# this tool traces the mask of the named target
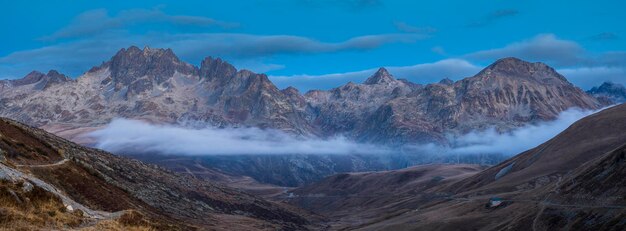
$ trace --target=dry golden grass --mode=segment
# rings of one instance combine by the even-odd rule
[[[61,200],[57,196],[38,187],[34,187],[30,192],[25,192],[22,188],[24,183],[14,183],[4,180],[0,180],[0,231],[7,230],[84,230],[88,231],[92,230],[135,231],[149,231],[166,229],[169,230],[178,230],[177,226],[169,226],[166,224],[157,224],[152,222],[139,212],[134,210],[128,210],[117,219],[101,220],[94,221],[93,219],[83,217],[82,211],[78,210],[71,212],[67,211]]]
[[[68,212],[59,198],[52,194],[38,187],[34,187],[31,191],[26,192],[22,189],[23,183],[14,183],[4,180],[0,180],[0,230],[36,230],[44,228],[53,229],[65,229],[77,227],[82,223],[83,219],[81,211]]]
[[[156,231],[157,229],[147,226],[132,226],[121,224],[119,221],[115,220],[103,220],[92,226],[82,228],[79,230],[88,231],[110,230],[113,231]]]

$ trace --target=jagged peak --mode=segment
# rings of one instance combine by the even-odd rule
[[[395,81],[395,78],[383,67],[382,67],[378,69],[376,73],[369,77],[364,83],[365,84],[370,85],[374,84],[387,83]]]
[[[24,78],[26,78],[30,76],[34,76],[41,75],[41,76],[45,75],[45,74],[39,71],[35,70],[32,71],[23,77]]]
[[[32,71],[23,77],[19,79],[16,79],[11,81],[14,86],[17,86],[30,84],[35,83],[39,81],[45,77],[46,76],[44,73],[34,70],[36,71]]]
[[[603,82],[600,86],[600,88],[624,88],[624,85],[617,83],[616,83],[609,81],[605,81],[607,82]]]
[[[607,82],[603,82],[600,86],[596,86],[586,92],[593,94],[596,93],[617,92],[622,92],[626,93],[626,88],[623,84],[616,83],[609,81],[605,81]]]
[[[55,78],[69,80],[70,78],[64,74],[61,73],[56,70],[52,69],[51,71],[50,69],[46,75],[46,77],[51,78]]]
[[[142,56],[146,58],[169,58],[178,61],[178,58],[170,48],[165,49],[161,48],[152,48],[145,46],[142,50],[136,46],[131,46],[128,48],[122,48],[114,55],[112,59],[121,58],[131,58],[135,57]]]
[[[120,82],[126,85],[143,76],[147,76],[156,80],[157,83],[161,83],[173,76],[175,72],[187,75],[197,74],[197,70],[193,65],[180,61],[171,49],[155,48],[146,47],[142,50],[135,46],[121,49],[112,57],[110,61],[106,62],[99,68],[90,70],[90,72],[98,70],[104,67],[110,68],[112,78],[116,82]]]
[[[220,58],[214,58],[208,55],[201,63],[200,72],[200,76],[206,78],[210,79],[219,78],[230,78],[234,76],[237,72],[237,70],[234,66]]]
[[[446,78],[443,79],[439,81],[439,84],[447,85],[451,85],[454,84],[454,81],[446,77]]]
[[[36,71],[32,71],[23,77],[19,79],[12,80],[9,82],[11,82],[13,86],[19,86],[37,83],[43,80],[53,83],[58,83],[68,81],[72,80],[71,79],[65,75],[58,72],[58,71],[54,70],[50,70],[45,74],[39,71],[34,70]]]
[[[281,90],[281,92],[291,94],[295,94],[299,95],[300,93],[298,89],[294,87],[290,86],[286,88]]]

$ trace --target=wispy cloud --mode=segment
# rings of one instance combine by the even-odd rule
[[[206,54],[210,54],[237,57],[256,57],[280,54],[308,54],[323,53],[353,50],[365,50],[374,49],[386,44],[393,43],[408,43],[427,38],[427,35],[402,33],[369,35],[353,37],[341,42],[324,42],[306,37],[287,35],[262,35],[240,34],[226,34],[215,33],[211,34],[191,34],[175,35],[170,38],[168,42],[170,46],[179,48],[178,51],[184,54],[193,51],[202,51]]]
[[[251,63],[244,61],[283,54],[314,54],[347,51],[362,51],[374,49],[389,43],[395,43],[412,42],[426,38],[426,35],[404,33],[357,36],[340,42],[323,42],[308,37],[285,35],[259,35],[234,33],[152,34],[134,35],[123,33],[112,35],[103,35],[95,38],[70,41],[35,49],[14,52],[6,56],[0,58],[0,78],[11,78],[20,77],[33,70],[45,71],[49,69],[56,69],[74,76],[87,70],[92,66],[107,60],[119,49],[130,45],[172,48],[182,59],[194,63],[209,55],[233,59],[244,60],[240,63]]]
[[[418,83],[430,83],[437,82],[444,78],[448,78],[456,80],[475,74],[482,68],[467,61],[460,59],[448,59],[437,62],[420,64],[409,66],[399,66],[385,67],[397,78],[403,78]],[[339,73],[320,75],[304,75],[282,76],[270,76],[270,79],[278,86],[282,88],[289,86],[293,86],[303,91],[315,89],[328,89],[333,87],[337,87],[350,81],[358,83],[362,82],[371,75],[376,72],[377,68],[344,73]]]
[[[509,44],[504,47],[474,52],[466,55],[460,56],[471,61],[493,61],[505,57],[517,57],[528,61],[537,62],[543,62],[554,67],[569,80],[578,86],[587,89],[600,84],[605,81],[612,81],[618,83],[626,83],[625,75],[626,65],[626,52],[622,51],[609,51],[597,53],[590,52],[575,41],[571,40],[562,39],[553,34],[539,34],[532,38]]]
[[[462,135],[449,137],[450,146],[442,146],[434,144],[420,145],[408,145],[401,150],[406,154],[415,153],[431,153],[435,155],[499,155],[512,156],[535,147],[547,141],[562,132],[575,122],[598,111],[581,110],[576,108],[572,108],[560,113],[559,117],[555,120],[542,122],[535,124],[530,124],[504,133],[498,132],[494,129],[490,129],[479,131],[475,131]]]
[[[109,32],[113,30],[126,29],[131,26],[147,24],[171,24],[177,26],[183,25],[188,26],[208,27],[213,26],[224,28],[233,28],[240,25],[237,23],[220,21],[210,18],[200,16],[180,15],[170,15],[163,12],[156,7],[155,9],[136,9],[124,10],[115,15],[110,15],[106,9],[97,9],[84,12],[79,15],[67,26],[55,32],[51,35],[41,38],[44,40],[53,40],[65,38],[70,38],[92,36]]]
[[[351,10],[362,10],[367,9],[378,8],[384,6],[383,2],[380,0],[297,0],[296,3],[303,5],[307,7],[339,7]]]
[[[468,27],[482,27],[490,24],[501,19],[511,17],[519,14],[519,11],[515,9],[501,9],[492,12],[475,21],[473,21],[467,24]]]
[[[626,68],[622,67],[614,67],[600,66],[598,67],[582,67],[566,68],[558,69],[557,71],[567,77],[567,79],[576,85],[586,90],[599,85],[603,82],[608,81],[621,84],[626,85]]]
[[[463,56],[470,59],[487,60],[493,60],[505,57],[516,57],[532,61],[550,62],[557,65],[576,65],[587,61],[586,56],[585,58],[586,52],[577,42],[557,38],[554,34],[541,34],[532,38],[518,42],[513,43],[501,48],[479,51]]]
[[[591,40],[600,41],[606,41],[615,40],[619,40],[620,38],[616,33],[610,32],[603,32],[598,34],[597,34],[590,37]]]
[[[397,21],[395,21],[394,24],[395,27],[400,31],[408,33],[423,33],[427,34],[429,33],[433,33],[437,31],[435,28],[431,27],[415,27],[417,26],[410,25],[405,22]]]

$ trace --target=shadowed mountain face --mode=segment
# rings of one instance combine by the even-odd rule
[[[421,166],[398,171],[371,173],[342,174],[329,177],[319,182],[295,189],[290,196],[284,198],[292,203],[316,211],[334,214],[337,219],[330,224],[336,229],[347,228],[365,230],[573,230],[623,230],[626,226],[626,199],[624,192],[624,181],[626,174],[626,120],[626,105],[622,104],[602,111],[580,120],[552,139],[539,146],[483,171],[458,171],[461,166]],[[369,203],[379,203],[383,201],[380,206],[368,206]]]
[[[297,210],[277,203],[269,202],[227,187],[176,174],[154,166],[150,166],[134,160],[116,156],[102,151],[82,147],[40,130],[10,120],[0,119],[0,178],[2,185],[24,185],[24,197],[37,198],[27,193],[34,188],[52,199],[50,203],[68,208],[56,211],[68,215],[73,227],[91,225],[95,222],[106,222],[118,219],[128,213],[138,212],[142,215],[137,222],[158,230],[169,229],[178,229],[189,230],[199,227],[219,229],[246,229],[289,230],[306,229],[311,222]],[[9,198],[3,198],[3,203],[14,200],[10,196],[14,189],[2,186],[0,190],[0,194]],[[30,218],[15,216],[3,217],[3,222],[14,222],[18,224]],[[16,208],[31,206],[16,195]],[[42,223],[40,227],[29,227],[39,229],[55,228]],[[74,210],[80,210],[84,217],[72,215]],[[36,209],[30,213],[39,213]]]
[[[611,104],[620,103],[626,102],[626,89],[623,85],[615,83],[610,82],[606,82],[601,85],[597,87],[594,87],[586,92],[596,97],[600,101],[605,101]]]
[[[495,127],[503,131],[529,123],[554,119],[562,111],[571,107],[598,109],[602,103],[578,89],[551,68],[541,63],[530,63],[513,58],[499,60],[476,75],[456,82],[448,81],[424,86],[393,78],[383,67],[362,84],[350,83],[328,91],[311,91],[303,95],[293,88],[278,90],[265,75],[237,69],[221,59],[209,57],[202,61],[199,68],[179,60],[171,50],[131,47],[119,51],[112,59],[92,69],[74,81],[52,71],[48,74],[32,73],[22,79],[1,82],[0,95],[1,115],[50,130],[71,138],[71,134],[85,132],[84,127],[98,127],[106,124],[114,117],[132,118],[159,123],[224,127],[248,126],[277,129],[298,135],[327,137],[343,135],[357,141],[392,144],[427,142],[446,143],[446,134],[460,134],[476,129]]]

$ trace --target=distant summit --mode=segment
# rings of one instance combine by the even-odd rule
[[[608,100],[611,104],[618,103],[622,103],[626,102],[626,89],[623,85],[611,82],[605,82],[599,86],[595,87],[586,92],[602,100]]]
[[[210,79],[221,78],[231,78],[237,73],[237,69],[235,67],[219,58],[214,58],[209,56],[204,59],[201,63],[200,72],[200,76]]]
[[[454,83],[454,81],[448,78],[445,78],[439,81],[441,82],[438,83],[445,85],[453,85]]]
[[[7,88],[22,87],[31,88],[34,90],[40,90],[45,89],[53,85],[59,84],[67,82],[72,81],[72,79],[65,75],[60,73],[55,70],[51,70],[46,74],[42,73],[38,71],[33,71],[28,74],[21,79],[9,80],[0,80],[0,88]]]
[[[389,83],[395,81],[395,78],[383,67],[382,67],[378,69],[378,70],[375,74],[368,78],[364,83],[370,85],[374,84]]]
[[[154,80],[158,83],[162,83],[170,77],[176,72],[187,75],[193,74],[197,73],[197,69],[192,65],[180,61],[171,49],[154,49],[146,47],[142,50],[135,46],[132,46],[127,49],[122,49],[115,54],[111,59],[103,65],[110,69],[113,82],[127,85],[144,76]]]
[[[481,71],[481,72],[476,75],[485,78],[498,78],[502,77],[513,78],[524,78],[524,79],[537,81],[546,84],[558,84],[569,83],[566,78],[557,72],[552,67],[540,62],[531,63],[514,57],[509,57],[498,60]]]

